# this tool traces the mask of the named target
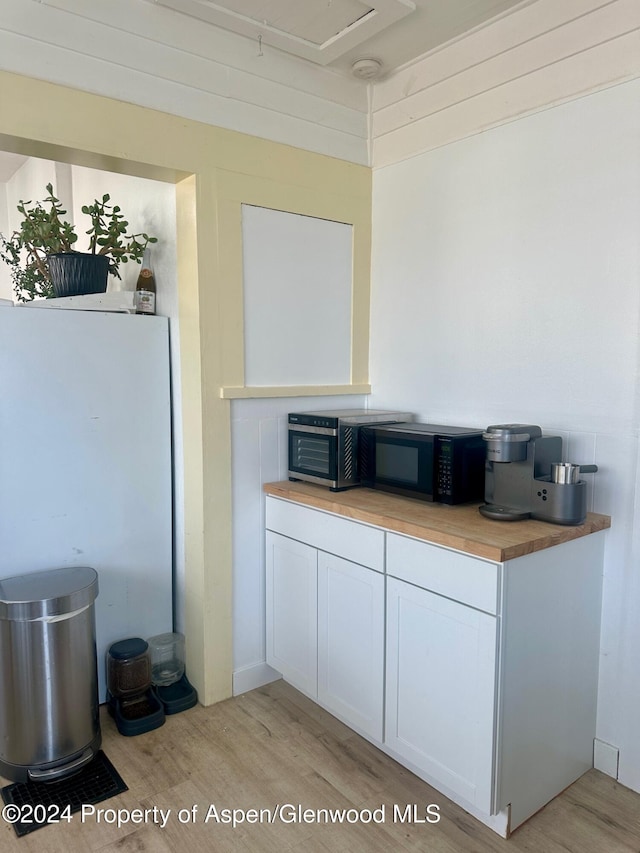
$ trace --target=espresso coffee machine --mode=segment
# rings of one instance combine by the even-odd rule
[[[532,517],[537,519],[560,524],[575,525],[583,523],[586,517],[586,482],[578,477],[582,473],[592,473],[598,470],[596,465],[579,465],[560,462],[562,455],[562,440],[560,436],[543,435],[540,426],[525,424],[490,425],[483,434],[487,450],[485,469],[485,504],[478,508],[481,514],[492,519],[510,521]]]

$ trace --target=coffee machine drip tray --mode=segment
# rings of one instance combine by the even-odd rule
[[[530,518],[530,512],[516,509],[510,507],[491,504],[484,504],[479,507],[479,512],[484,516],[490,519],[504,521],[518,521]]]

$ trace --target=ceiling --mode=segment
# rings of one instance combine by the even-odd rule
[[[300,57],[316,64],[351,74],[353,63],[363,59],[376,59],[382,64],[380,73],[385,74],[433,49],[503,13],[533,0],[406,0],[145,0],[197,19],[209,26],[222,28],[256,40],[262,50],[274,49]],[[365,67],[363,77],[371,79]]]
[[[208,27],[225,29],[257,41],[261,50],[275,50],[296,56],[320,66],[367,80],[377,79],[495,17],[535,0],[214,0],[143,0],[153,5],[161,6],[202,21]],[[27,158],[0,151],[0,182],[7,182]],[[353,70],[354,63],[359,63],[360,74]],[[377,60],[379,67],[375,64],[364,60]]]

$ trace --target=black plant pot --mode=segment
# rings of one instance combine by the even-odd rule
[[[107,288],[107,281],[109,261],[106,255],[97,255],[86,253],[71,252],[67,253],[58,253],[47,255],[52,286],[57,297],[62,297],[105,292]]]

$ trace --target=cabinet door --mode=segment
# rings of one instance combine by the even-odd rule
[[[315,697],[317,693],[317,552],[314,548],[271,532],[267,532],[266,541],[266,651],[267,663],[282,674],[285,680],[311,697]]]
[[[436,783],[440,783],[486,813],[492,813],[493,800],[494,734],[494,716],[496,689],[496,618],[487,614],[390,577],[387,582],[387,675],[385,743]]]
[[[382,742],[384,649],[384,577],[380,573],[320,551],[318,557],[318,697],[325,707],[339,715],[343,720],[377,741]]]

